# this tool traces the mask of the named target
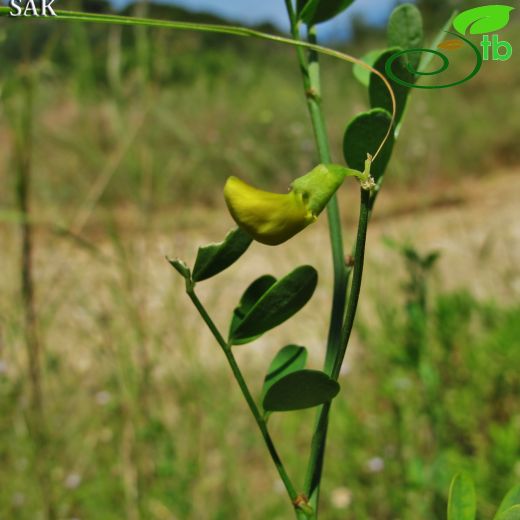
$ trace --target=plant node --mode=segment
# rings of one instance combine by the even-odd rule
[[[300,493],[293,502],[295,508],[300,510],[307,514],[313,514],[313,510],[311,506],[309,505],[308,500],[308,499],[305,494],[301,493]]]

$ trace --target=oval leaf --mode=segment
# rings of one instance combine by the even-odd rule
[[[349,7],[353,2],[353,0],[298,0],[297,4],[299,16],[299,19],[303,21],[308,25],[313,25],[324,22],[333,18]]]
[[[238,326],[255,304],[276,281],[276,277],[269,275],[263,275],[250,284],[241,298],[238,306],[234,310],[230,326],[229,338],[232,338]],[[257,338],[258,335],[252,337],[236,340],[234,344],[242,344],[250,342]]]
[[[421,48],[423,43],[423,23],[421,14],[418,8],[412,4],[402,4],[394,9],[389,19],[387,29],[388,41],[389,47],[399,47],[405,50]],[[421,53],[409,53],[407,56],[410,64],[414,67],[418,65],[421,57]]]
[[[263,401],[263,409],[270,412],[279,411],[287,411],[298,410],[312,407],[326,403],[332,400],[338,393],[340,388],[339,384],[324,373],[316,370],[300,370],[291,373],[282,378],[271,386],[268,390]]]
[[[258,336],[284,322],[296,313],[308,302],[315,290],[318,276],[316,271],[313,267],[305,265],[297,268],[271,286],[254,305],[235,328],[230,338],[231,344],[237,344],[241,340]]]
[[[193,271],[193,281],[201,281],[216,275],[230,266],[247,250],[252,241],[252,237],[239,228],[236,228],[228,233],[222,243],[211,244],[199,248]]]
[[[386,63],[391,56],[403,50],[396,47],[388,50],[381,54],[374,64],[374,68],[383,74],[389,82],[394,92],[396,100],[396,117],[395,122],[396,126],[400,121],[405,109],[409,88],[394,81],[387,76],[385,69]],[[390,113],[392,112],[392,104],[390,95],[384,83],[380,77],[373,73],[370,75],[369,92],[369,96],[371,107],[376,108],[376,107],[383,108]],[[418,78],[406,68],[404,61],[404,56],[395,60],[392,65],[392,70],[396,77],[408,83],[414,83]]]
[[[476,513],[476,497],[474,485],[472,479],[467,475],[463,473],[458,473],[453,479],[450,486],[448,504],[448,520],[474,520]]]
[[[500,506],[495,515],[494,520],[498,520],[499,516],[507,510],[512,507],[520,504],[520,484],[513,487],[505,496],[500,505]]]
[[[503,512],[498,518],[498,520],[520,520],[520,505],[516,505],[512,507]]]
[[[386,134],[391,121],[391,116],[386,110],[380,109],[373,109],[355,117],[349,124],[345,132],[343,143],[343,151],[345,159],[349,167],[361,171],[363,171],[367,153],[374,154]],[[371,172],[376,182],[381,178],[388,164],[392,151],[394,143],[394,137],[392,133],[386,143],[377,159],[372,163]]]
[[[264,380],[262,391],[262,396],[264,396],[271,386],[288,374],[304,368],[307,360],[307,352],[306,347],[294,345],[287,345],[278,352],[271,363]]]
[[[503,28],[508,24],[511,11],[515,8],[505,5],[489,5],[474,8],[464,11],[456,16],[453,23],[455,29],[460,33],[464,35],[469,28],[469,34],[478,34],[491,33],[499,30]]]

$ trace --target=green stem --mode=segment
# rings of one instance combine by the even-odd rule
[[[246,37],[251,37],[297,47],[311,49],[338,59],[352,63],[363,63],[356,58],[336,50],[302,41],[295,41],[289,38],[271,34],[244,27],[227,25],[184,22],[117,15],[90,13],[64,10],[55,10],[57,15],[52,21],[79,21],[104,24],[134,26],[164,28],[216,33]],[[10,13],[10,7],[0,6],[0,17],[8,17]]]
[[[340,347],[331,376],[333,379],[338,379],[343,360],[348,344],[352,330],[360,293],[364,259],[364,255],[370,208],[369,209],[370,193],[365,190],[361,190],[361,201],[355,250],[353,275],[345,321],[343,328]],[[331,403],[327,403],[320,410],[311,446],[311,454],[308,468],[305,489],[309,497],[309,504],[317,512],[317,506],[328,427],[328,419]]]
[[[327,349],[324,368],[327,373],[331,374],[336,354],[340,345],[343,316],[345,307],[347,282],[339,207],[336,195],[333,195],[327,207],[327,213],[333,263],[333,296],[331,316],[327,344]],[[320,162],[325,163],[332,162],[325,121],[321,105],[321,85],[318,55],[315,49],[317,45],[315,27],[309,27],[309,41],[311,48],[307,62],[302,48],[298,48],[298,58],[303,78],[303,82]],[[293,40],[299,41],[300,35],[295,13],[290,0],[286,0],[286,5],[289,15]]]
[[[370,211],[370,192],[366,190],[361,189],[361,196],[360,211],[358,225],[358,229],[354,253],[354,264],[348,306],[342,332],[341,345],[333,370],[332,375],[334,379],[338,378],[352,331],[360,293],[364,263],[364,259],[366,240]]]
[[[299,520],[308,518],[308,513],[304,512],[296,505],[301,499],[286,471],[267,428],[267,426],[252,396],[245,380],[233,354],[230,345],[227,343],[195,293],[192,282],[187,281],[187,293],[196,308],[223,351],[234,376],[254,418],[261,433],[270,455],[295,509],[296,515]]]
[[[342,325],[346,299],[347,279],[346,274],[340,212],[337,198],[334,194],[327,207],[327,212],[333,264],[333,294],[331,316],[328,335],[327,346],[324,369],[326,373],[330,374],[340,345]],[[317,93],[308,97],[308,104],[315,135],[316,142],[321,163],[331,162],[331,157],[324,117],[321,105],[321,89],[318,56],[317,52],[311,51],[309,58],[309,76],[311,93]],[[311,43],[316,44],[316,34],[314,28],[309,28],[309,39]]]
[[[344,250],[339,207],[336,195],[334,195],[327,206],[327,212],[333,264],[333,292],[331,316],[329,327],[324,368],[325,372],[330,374],[333,369],[336,357],[341,345],[341,333],[346,300],[347,278],[344,260]],[[302,49],[298,48],[297,54],[302,74],[303,82],[320,162],[325,163],[331,162],[331,155],[328,141],[325,121],[321,105],[321,86],[319,62],[317,52],[311,51],[307,62]],[[330,404],[323,405],[319,412],[311,446],[311,452],[306,476],[305,489],[309,499],[309,503],[314,510],[317,519],[317,508],[319,500],[319,492],[325,452]],[[300,40],[300,35],[297,20],[290,0],[286,0],[286,5],[290,20],[293,40]],[[314,27],[309,27],[309,43],[316,45],[316,32]]]

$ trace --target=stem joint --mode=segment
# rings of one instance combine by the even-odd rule
[[[305,95],[308,100],[312,100],[319,104],[321,101],[321,97],[317,88],[311,86],[305,90]]]

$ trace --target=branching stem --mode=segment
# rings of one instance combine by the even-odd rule
[[[347,277],[344,259],[344,250],[339,207],[336,195],[334,195],[327,206],[327,211],[333,266],[333,297],[324,368],[326,373],[331,375],[337,354],[340,349],[341,333],[346,300]],[[298,56],[308,108],[314,132],[315,140],[320,162],[325,163],[332,162],[325,121],[321,105],[321,86],[318,56],[316,52],[311,51],[307,60],[302,51],[298,51]],[[326,403],[319,411],[311,448],[311,452],[306,475],[305,489],[317,517],[317,509],[319,498],[319,484],[321,479],[328,426],[328,420],[330,405]],[[285,0],[291,24],[292,37],[296,40],[301,39],[297,20],[290,0]],[[316,38],[315,28],[309,27],[309,41],[315,46]]]
[[[187,293],[196,308],[224,353],[234,376],[262,435],[270,455],[295,509],[296,515],[298,519],[305,519],[309,517],[310,511],[306,505],[306,500],[296,490],[284,466],[272,440],[265,421],[257,406],[234,356],[230,345],[224,338],[211,318],[195,292],[192,283],[187,281]],[[303,511],[307,508],[308,512]]]
[[[360,292],[369,209],[370,193],[361,189],[361,203],[357,238],[355,248],[353,282],[347,307],[346,300],[349,272],[345,265],[340,213],[336,196],[332,198],[327,208],[334,274],[332,307],[324,369],[334,379],[338,378],[354,322]],[[302,73],[304,88],[307,95],[307,103],[314,131],[317,150],[322,163],[330,162],[331,158],[321,100],[320,70],[317,53],[311,48],[308,60],[299,48],[297,54]],[[331,405],[329,402],[320,408],[312,440],[310,457],[306,475],[305,490],[309,498],[309,502],[317,517],[320,485],[322,474],[328,428],[328,422]],[[285,1],[290,20],[293,40],[300,40],[300,34],[297,19],[290,0]],[[316,45],[316,33],[314,27],[308,27],[308,39],[312,46]]]

